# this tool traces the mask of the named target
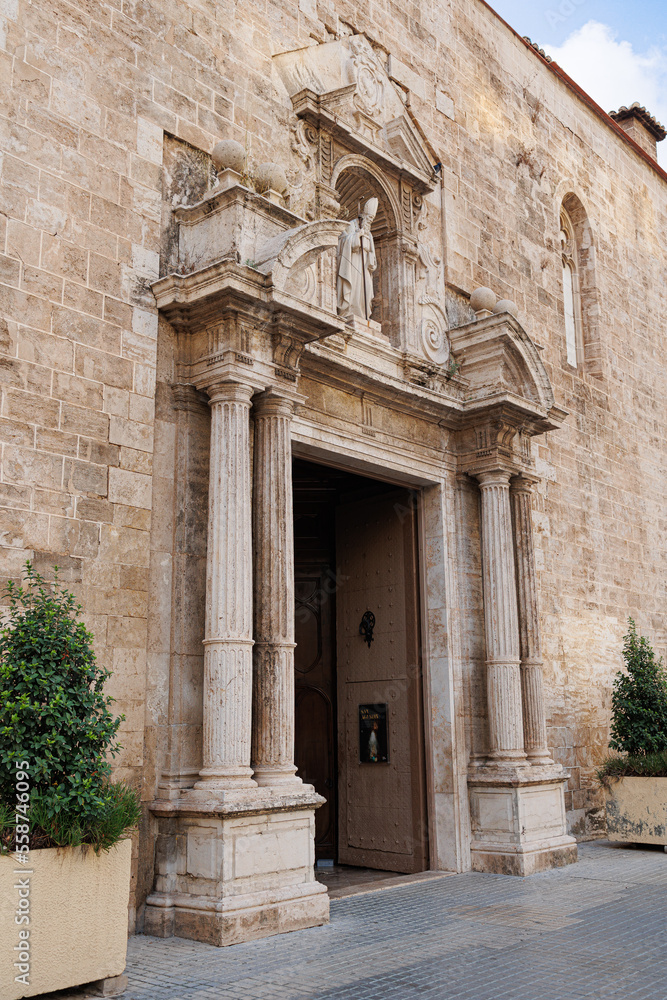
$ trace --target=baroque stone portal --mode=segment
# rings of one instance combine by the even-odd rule
[[[348,52],[362,53],[369,72],[375,58],[362,39],[281,56],[282,75],[295,113],[319,145],[318,219],[300,217],[277,189],[252,191],[216,153],[217,181],[198,202],[175,209],[174,269],[152,285],[161,316],[175,330],[179,399],[208,396],[210,416],[197,440],[208,474],[206,593],[199,602],[202,639],[186,668],[173,666],[173,681],[188,686],[195,670],[201,679],[201,726],[176,705],[170,735],[173,757],[151,810],[158,838],[153,892],[146,899],[144,929],[153,934],[185,936],[220,945],[325,922],[329,897],[314,877],[315,856],[394,871],[483,869],[524,874],[576,859],[576,844],[565,832],[564,771],[548,757],[535,577],[530,537],[530,485],[536,480],[531,439],[559,427],[566,414],[558,408],[539,350],[515,317],[505,311],[475,313],[473,296],[451,327],[439,254],[428,250],[417,226],[440,206],[429,156],[385,74],[377,107],[342,75]],[[460,572],[448,520],[460,494],[461,517],[474,490],[477,512],[458,529],[479,538],[480,596],[475,658],[487,680],[481,703],[486,730],[472,761],[459,727],[465,700],[450,626],[460,612],[455,581]],[[333,544],[339,578],[333,607],[297,640],[296,597],[316,593]],[[367,739],[360,754],[358,706],[387,705],[387,738]],[[377,619],[376,641],[368,646],[358,632],[360,618],[371,606]],[[318,683],[294,679],[315,663]],[[184,724],[193,728],[184,752],[178,742]],[[419,650],[427,650],[431,669],[423,674]],[[300,462],[296,505],[292,461]],[[436,775],[438,792],[429,791],[426,774]],[[413,496],[423,510],[423,523],[414,516]],[[451,353],[457,371],[442,370]],[[316,809],[327,809],[316,830]]]

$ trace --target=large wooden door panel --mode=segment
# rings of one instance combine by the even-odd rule
[[[335,859],[337,830],[335,642],[335,585],[333,581],[333,502],[324,503],[300,492],[296,505],[295,541],[295,761],[299,776],[325,798],[325,803],[315,813],[315,849],[317,858]]]
[[[407,513],[404,493],[344,504],[338,508],[336,538],[338,579],[341,583],[337,596],[337,665],[339,720],[339,861],[404,872],[421,871],[427,866],[421,692],[416,561],[416,532],[413,514]],[[359,705],[387,705],[388,763],[361,763],[360,758]],[[376,620],[373,641],[369,647],[359,632],[360,621],[365,611],[372,611]]]
[[[315,843],[317,857],[335,858],[336,849],[336,828],[335,713],[335,690],[333,656],[333,620],[330,590],[327,586],[327,575],[297,565],[295,587],[295,761],[300,777],[327,800],[315,813],[316,828]]]

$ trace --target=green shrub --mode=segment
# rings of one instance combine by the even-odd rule
[[[110,784],[110,760],[121,748],[115,738],[122,718],[114,718],[109,707],[114,700],[102,691],[110,672],[97,665],[92,643],[93,637],[80,619],[81,608],[73,594],[62,588],[57,579],[49,586],[27,561],[23,587],[10,582],[6,591],[9,605],[6,623],[0,631],[0,802],[12,812],[16,801],[16,761],[27,761],[30,780],[30,822],[32,846],[45,846],[45,838],[54,844],[93,843],[97,847],[108,848],[122,836],[124,830],[138,822],[138,805],[135,793],[127,787]],[[13,819],[0,815],[0,824],[4,824],[3,843],[8,847]]]
[[[29,820],[31,849],[50,847],[72,847],[87,844],[92,845],[96,851],[109,849],[137,826],[141,813],[139,802],[135,791],[123,783],[109,783],[100,790],[103,805],[95,815],[83,820],[80,813],[60,811],[55,815],[51,815],[45,806],[39,793],[33,793],[30,800]],[[14,849],[14,831],[16,816],[13,809],[0,802],[0,854]]]
[[[634,756],[610,756],[605,759],[596,773],[601,784],[608,786],[613,779],[629,776],[638,777],[667,777],[667,750],[653,754]]]
[[[628,632],[624,638],[623,656],[627,672],[619,672],[614,682],[612,698],[611,748],[634,757],[658,754],[667,750],[667,679],[660,660],[656,660],[654,651],[646,638],[637,634],[635,623],[630,617]]]

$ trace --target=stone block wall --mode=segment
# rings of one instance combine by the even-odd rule
[[[541,482],[534,506],[534,528],[539,572],[550,746],[571,775],[566,801],[572,829],[578,835],[595,835],[604,828],[602,802],[593,773],[607,746],[612,674],[621,666],[620,650],[629,614],[663,654],[667,645],[665,586],[665,429],[664,371],[667,349],[663,335],[667,181],[570,92],[539,56],[508,31],[483,4],[458,5],[457,24],[442,71],[442,84],[454,105],[433,118],[446,152],[448,282],[465,290],[483,283],[516,302],[527,331],[541,347],[558,404],[571,412],[562,429],[533,445]],[[593,241],[597,310],[589,322],[599,337],[599,375],[566,364],[559,233],[559,209],[565,196],[573,192],[585,208]]]
[[[572,413],[561,432],[535,446],[542,481],[535,509],[551,744],[572,775],[568,804],[578,834],[598,832],[600,799],[592,785],[593,767],[607,737],[610,686],[628,613],[665,650],[665,402],[659,379],[665,363],[664,307],[667,186],[661,176],[559,80],[538,55],[510,32],[481,1],[361,5],[345,0],[247,0],[54,0],[50,4],[3,0],[0,10],[0,305],[1,578],[17,577],[27,556],[47,575],[55,562],[81,598],[101,662],[115,671],[110,688],[126,716],[119,772],[141,785],[145,800],[154,797],[165,750],[157,735],[166,718],[165,631],[173,626],[164,598],[171,526],[164,516],[151,548],[151,512],[164,514],[164,484],[175,461],[168,332],[164,334],[158,404],[163,408],[159,447],[154,447],[158,322],[150,285],[168,261],[164,193],[181,189],[170,174],[169,142],[189,145],[194,163],[222,137],[241,140],[255,164],[270,159],[284,164],[293,185],[299,184],[299,166],[291,147],[288,101],[271,67],[272,54],[328,40],[338,32],[366,32],[399,87],[409,89],[411,111],[443,166],[446,218],[442,226],[436,197],[428,200],[425,240],[445,254],[449,286],[460,298],[482,283],[516,301],[529,334],[541,345],[558,403]],[[574,191],[586,209],[594,241],[602,361],[599,376],[567,366],[560,275],[559,206],[566,193]],[[145,857],[143,885],[150,883],[151,856]]]

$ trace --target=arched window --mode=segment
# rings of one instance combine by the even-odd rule
[[[567,362],[574,367],[578,367],[583,361],[583,342],[579,292],[579,282],[576,241],[573,225],[567,212],[563,206],[561,210],[560,225],[560,234],[562,262],[563,288]]]
[[[595,276],[595,249],[590,225],[585,209],[577,196],[570,192],[563,200],[560,210],[560,232],[566,360],[570,366],[600,378],[603,374],[602,353],[599,331],[599,309]]]

